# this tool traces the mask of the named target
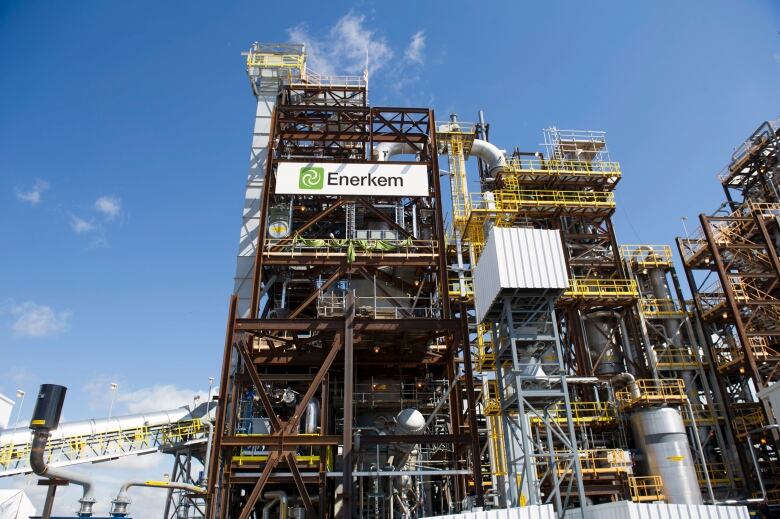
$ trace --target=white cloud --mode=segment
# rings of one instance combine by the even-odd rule
[[[121,201],[118,197],[112,196],[100,196],[95,202],[94,207],[106,217],[110,220],[112,220],[120,214],[121,210]]]
[[[36,205],[40,203],[43,192],[50,188],[49,183],[41,179],[36,179],[36,180],[32,188],[28,191],[24,191],[16,190],[16,195],[19,200],[30,203],[32,205]]]
[[[425,34],[422,30],[415,33],[412,37],[408,46],[407,46],[404,56],[410,61],[417,64],[424,64],[424,58],[423,54],[425,47]]]
[[[172,384],[161,384],[137,389],[133,389],[120,378],[114,379],[100,377],[84,385],[84,389],[90,396],[89,406],[98,413],[107,414],[111,399],[110,383],[115,382],[119,384],[114,397],[113,414],[130,414],[173,409],[185,406],[192,406],[195,395],[199,397],[198,404],[206,403],[208,395],[205,391],[179,387]]]
[[[193,404],[193,400],[195,395],[199,396],[198,404],[205,403],[207,397],[207,393],[183,388],[179,388],[171,384],[157,385],[151,387],[138,389],[138,390],[124,393],[120,392],[117,396],[117,401],[125,404],[129,413],[139,413],[151,411],[173,409],[184,406]]]
[[[81,234],[92,231],[96,229],[96,225],[91,221],[89,221],[75,215],[70,215],[70,221],[71,227],[76,234]]]
[[[12,325],[12,329],[15,335],[23,337],[40,338],[63,332],[69,329],[70,325],[71,311],[66,311],[56,312],[51,307],[44,305],[39,305],[32,302],[26,302],[20,305],[16,305],[12,307],[11,312],[15,319]]]
[[[370,72],[374,73],[383,67],[393,56],[393,52],[383,37],[376,35],[374,31],[365,26],[365,16],[356,14],[351,11],[336,22],[322,38],[311,34],[304,23],[288,29],[289,40],[306,44],[308,64],[313,71],[321,74],[332,75],[342,74],[361,75],[367,64]]]

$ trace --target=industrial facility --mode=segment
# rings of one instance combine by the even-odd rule
[[[434,517],[599,518],[617,517],[736,518],[780,516],[780,393],[774,385],[780,374],[780,122],[764,122],[737,147],[720,176],[725,202],[715,211],[702,213],[699,226],[669,245],[619,243],[612,221],[622,172],[603,131],[543,128],[541,149],[515,142],[512,135],[493,135],[485,114],[435,114],[430,107],[378,107],[369,105],[368,76],[323,76],[308,69],[305,45],[253,43],[245,55],[249,82],[256,104],[233,295],[230,299],[220,379],[209,400],[187,408],[80,422],[59,422],[66,388],[43,385],[30,426],[0,430],[0,476],[35,473],[49,486],[48,514],[58,486],[70,482],[84,489],[77,516],[90,518],[95,500],[89,477],[68,467],[161,451],[174,456],[170,479],[126,482],[111,505],[111,517],[133,517],[133,486],[152,486],[168,494],[165,519],[410,519]]]

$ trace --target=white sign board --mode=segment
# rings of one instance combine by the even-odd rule
[[[283,162],[278,164],[275,193],[280,194],[343,195],[373,195],[406,197],[429,196],[429,188],[427,167],[423,164],[401,164],[385,163],[379,164]]]

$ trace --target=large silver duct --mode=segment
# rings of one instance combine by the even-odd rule
[[[506,167],[506,158],[504,152],[490,142],[479,139],[474,139],[469,156],[476,156],[483,160],[487,165],[489,174],[494,177],[502,170]]]
[[[587,314],[585,322],[585,328],[589,352],[593,363],[598,361],[598,365],[594,371],[596,376],[617,374],[623,372],[623,356],[617,340],[617,330],[620,320],[620,316],[614,312],[600,311]]]
[[[213,414],[214,403],[202,403],[193,412],[187,407],[149,413],[141,413],[112,417],[108,419],[93,419],[61,423],[57,428],[50,431],[49,441],[60,440],[67,437],[78,436],[91,436],[121,431],[128,431],[146,427],[153,427],[191,420],[198,418],[205,419]],[[33,437],[28,427],[20,427],[0,431],[0,448],[11,444],[16,445],[29,443]]]
[[[640,453],[639,460],[645,474],[660,476],[663,483],[664,495],[670,504],[704,504],[699,486],[692,454],[681,415],[676,409],[665,407],[641,410],[630,416],[634,438]]]

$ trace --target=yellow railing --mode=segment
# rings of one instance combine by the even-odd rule
[[[677,404],[686,402],[687,400],[684,381],[680,379],[640,379],[617,391],[615,395],[618,401],[625,410],[636,405],[653,404]]]
[[[498,386],[495,380],[487,381],[487,391],[484,391],[482,395],[483,414],[486,416],[497,416],[501,414],[501,410],[500,401],[498,395]]]
[[[688,348],[671,348],[660,349],[655,351],[657,367],[662,370],[675,369],[693,369],[698,368],[701,364],[699,361]]]
[[[697,426],[704,425],[715,425],[724,415],[720,412],[714,412],[710,405],[699,403],[693,403],[692,401],[690,410],[693,411],[693,417]],[[683,420],[686,425],[691,425],[693,421],[687,409],[683,416]]]
[[[615,423],[617,418],[615,405],[609,402],[599,402],[575,401],[570,403],[573,423],[576,425],[587,425],[608,424]],[[567,419],[565,411],[565,406],[563,402],[559,402],[547,409],[549,416],[552,421],[560,424],[566,423]],[[531,423],[539,424],[543,421],[541,417],[535,415],[531,417]]]
[[[663,484],[661,476],[629,476],[628,481],[630,492],[631,500],[635,502],[661,501],[665,499],[663,492]]]
[[[707,464],[707,474],[709,477],[710,484],[717,486],[722,486],[729,485],[732,483],[728,476],[725,463],[708,461]],[[695,466],[698,481],[700,485],[705,486],[707,479],[701,465],[697,462]]]
[[[638,297],[638,291],[636,281],[629,279],[604,279],[580,278],[580,279],[569,279],[570,289],[565,292],[564,296],[579,298],[604,298],[627,297],[633,298]]]
[[[470,211],[516,212],[524,209],[545,207],[556,208],[615,208],[615,202],[614,194],[610,192],[581,191],[543,190],[520,190],[499,190],[481,193],[471,193],[468,204]]]
[[[640,301],[640,310],[645,317],[683,317],[684,313],[675,300],[669,299],[641,298]]]
[[[762,427],[765,423],[765,418],[760,406],[740,407],[735,406],[734,409],[735,416],[732,421],[733,428],[739,441],[747,439],[749,432]]]
[[[671,247],[667,245],[629,245],[627,244],[620,247],[622,257],[626,260],[630,261],[632,264],[641,268],[654,267],[663,267],[672,265],[672,254]]]
[[[579,449],[578,454],[580,462],[582,475],[601,477],[608,475],[629,474],[632,469],[632,462],[630,456],[626,451],[619,449]],[[570,475],[573,469],[566,466],[566,461],[572,457],[570,451],[561,451],[554,454],[558,476]],[[547,467],[545,462],[542,461],[538,463],[538,470],[544,471]]]
[[[552,159],[548,160],[526,157],[511,157],[506,160],[506,165],[503,175],[507,175],[552,176],[620,177],[621,171],[619,162],[612,162],[565,160]]]
[[[461,297],[461,283],[459,278],[452,276],[448,281],[448,293],[451,298],[457,298]],[[473,280],[471,277],[464,277],[463,281],[464,281],[465,296],[463,297],[469,298],[473,297],[474,293]]]
[[[745,355],[745,349],[735,343],[723,344],[724,347],[718,347],[714,348],[715,360],[719,371],[726,371],[743,362]],[[748,338],[752,354],[757,361],[762,362],[778,354],[769,347],[766,337],[760,336],[752,336]]]
[[[302,71],[305,63],[305,55],[296,53],[290,54],[258,52],[251,51],[247,53],[247,67],[272,68],[285,68],[298,69]]]

